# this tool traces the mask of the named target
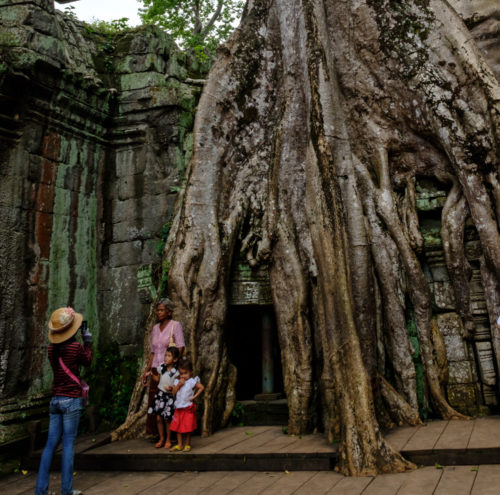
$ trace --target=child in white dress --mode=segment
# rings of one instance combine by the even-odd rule
[[[186,360],[182,360],[178,366],[180,378],[174,381],[173,393],[176,397],[175,404],[175,412],[170,427],[171,430],[177,432],[178,440],[178,445],[172,448],[173,451],[183,451],[187,452],[191,450],[191,434],[197,427],[195,410],[196,412],[196,407],[193,401],[203,392],[205,387],[200,382],[199,377],[192,377],[192,365],[190,361]]]

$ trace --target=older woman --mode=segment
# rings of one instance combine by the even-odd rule
[[[173,311],[173,302],[169,299],[161,299],[156,306],[156,314],[158,322],[152,329],[151,344],[149,359],[142,378],[143,384],[146,385],[149,374],[157,374],[157,368],[163,363],[165,352],[168,347],[178,347],[181,358],[184,351],[185,345],[182,326],[179,322],[172,319]],[[157,381],[151,380],[149,386],[148,415],[146,426],[146,434],[157,435],[157,426],[156,417],[153,413],[152,405],[154,397],[157,391]]]

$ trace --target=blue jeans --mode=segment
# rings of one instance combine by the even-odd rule
[[[45,495],[48,493],[49,479],[49,472],[54,453],[62,436],[61,480],[61,495],[71,495],[73,491],[73,472],[74,442],[78,432],[78,428],[82,405],[81,398],[77,398],[62,396],[56,396],[51,399],[49,409],[50,421],[47,442],[42,455],[36,484],[35,495]]]

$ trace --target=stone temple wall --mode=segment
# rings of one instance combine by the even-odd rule
[[[181,182],[191,146],[193,115],[200,88],[184,82],[189,73],[186,58],[163,32],[152,28],[138,28],[118,36],[100,35],[55,10],[52,0],[0,0],[0,407],[0,443],[25,430],[18,420],[46,416],[46,399],[51,376],[46,358],[47,337],[46,322],[51,312],[59,306],[72,306],[84,314],[97,342],[117,342],[123,354],[133,353],[141,347],[144,323],[151,301],[149,286],[138,294],[138,273],[148,273],[160,260],[158,249],[162,227],[172,217],[177,188]]]

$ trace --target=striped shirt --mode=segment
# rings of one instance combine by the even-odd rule
[[[81,387],[66,373],[60,365],[58,357],[60,357],[68,369],[79,379],[79,365],[89,366],[92,359],[91,343],[85,343],[83,347],[76,339],[72,339],[62,344],[50,344],[48,350],[48,357],[54,373],[53,387],[52,388],[54,397],[55,396],[82,397],[82,392]]]

